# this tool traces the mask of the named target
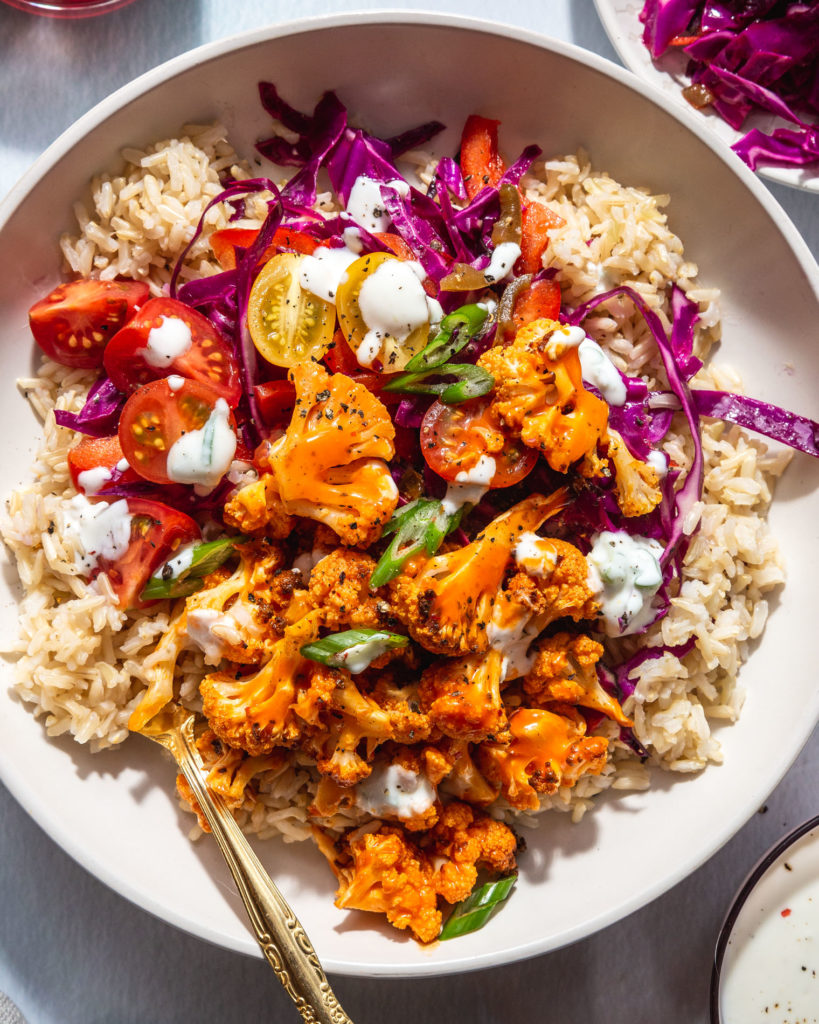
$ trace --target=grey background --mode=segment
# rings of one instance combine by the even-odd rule
[[[31,1024],[173,1024],[177,1022],[287,1022],[299,1019],[266,964],[204,943],[157,920],[104,887],[55,846],[0,785],[0,990],[9,994]],[[732,895],[764,849],[801,821],[818,813],[819,729],[765,806],[711,861],[654,903],[589,939],[549,955],[515,965],[447,978],[398,981],[331,978],[342,1004],[357,1024],[514,1024],[536,1020],[540,1024],[655,1024],[698,1024],[707,1020],[707,997],[713,946]],[[385,4],[329,0],[137,0],[131,7],[98,19],[69,22],[34,17],[0,6],[0,198],[63,130],[104,96],[144,71],[199,44],[278,21],[333,12],[384,8]],[[503,21],[565,39],[617,61],[590,0],[445,0],[435,9]],[[819,254],[819,197],[777,186],[768,186],[807,240],[815,257]],[[434,4],[404,1],[389,6],[410,10],[431,9]]]

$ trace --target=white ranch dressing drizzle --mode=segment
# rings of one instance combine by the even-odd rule
[[[213,490],[231,465],[237,446],[237,439],[229,423],[229,409],[225,400],[219,397],[207,421],[202,428],[185,433],[172,445],[168,453],[166,472],[171,481],[184,484],[193,484],[197,494],[204,495]]]
[[[347,213],[359,224],[371,232],[383,233],[390,227],[392,221],[384,206],[381,190],[383,186],[391,187],[401,196],[409,195],[409,185],[401,179],[394,179],[387,182],[380,182],[361,175],[356,178],[349,195],[346,207]]]
[[[504,279],[511,271],[515,263],[521,254],[521,247],[515,242],[503,242],[496,246],[491,255],[490,262],[483,272],[485,279],[488,283],[495,283]]]
[[[184,386],[185,378],[179,375],[173,374],[166,378],[169,388],[174,392],[179,391]]]
[[[159,327],[152,328],[148,335],[146,347],[141,351],[141,355],[150,366],[157,368],[167,368],[178,358],[189,350],[192,345],[192,333],[187,324],[180,317],[170,317],[160,316],[161,323]]]
[[[124,457],[118,461],[115,468],[122,473],[126,472],[130,467],[130,465]]]
[[[99,558],[114,561],[125,553],[130,543],[132,518],[126,499],[121,499],[110,504],[105,502],[91,503],[83,494],[78,494],[69,501],[62,511],[61,533],[75,544],[74,565],[78,573],[89,573],[98,567]]]
[[[626,386],[619,372],[611,360],[598,343],[587,337],[579,343],[579,355],[583,379],[594,386],[610,406],[622,406],[626,403],[627,391]]]
[[[260,636],[260,627],[246,607],[242,605],[237,605],[226,612],[208,608],[196,608],[188,611],[186,621],[187,636],[202,650],[206,664],[217,665],[226,654],[226,645],[241,645],[249,635],[256,637]]]
[[[664,478],[667,474],[668,470],[668,457],[663,451],[657,450],[651,450],[645,462],[656,471],[660,479]]]
[[[304,256],[300,262],[299,281],[302,288],[329,303],[335,303],[338,287],[345,280],[347,269],[359,257],[361,250],[361,241],[359,232],[354,228],[346,228],[343,233],[345,246],[334,248],[319,246],[313,254]]]
[[[390,259],[380,264],[364,281],[358,295],[359,310],[368,330],[355,354],[361,366],[371,366],[381,350],[385,338],[389,336],[401,342],[420,327],[441,318],[440,304],[428,298],[421,283],[423,271],[415,262]]]
[[[545,352],[548,359],[555,361],[561,358],[568,349],[578,347],[586,338],[585,332],[581,327],[573,325],[564,325],[550,334],[546,343]]]
[[[513,552],[516,563],[531,576],[542,577],[549,576],[555,567],[557,557],[554,545],[547,539],[539,536],[533,532],[524,532],[519,536]]]
[[[589,587],[601,601],[601,615],[605,633],[610,636],[628,635],[637,632],[653,620],[656,612],[651,602],[662,582],[660,559],[664,549],[658,541],[640,536],[633,536],[623,531],[604,531],[592,537],[592,549],[586,557],[589,568]]]
[[[162,568],[159,574],[155,574],[161,579],[176,579],[191,566],[195,549],[195,545],[189,545],[179,549],[173,558],[169,559]]]
[[[433,806],[436,798],[436,790],[425,776],[411,771],[398,764],[392,764],[388,766],[376,765],[368,778],[358,783],[355,789],[355,799],[357,807],[377,817],[396,817],[400,819],[409,819],[421,816]]]
[[[503,680],[517,678],[529,672],[535,660],[535,653],[529,653],[529,649],[537,634],[536,626],[531,623],[530,615],[524,615],[508,626],[501,626],[492,621],[487,625],[486,635],[490,646],[502,655],[502,676]]]
[[[482,455],[475,466],[470,471],[460,471],[456,476],[455,481],[448,484],[447,491],[442,503],[444,512],[448,515],[453,515],[465,504],[474,505],[478,503],[489,488],[490,484],[496,473],[496,460],[490,456]]]
[[[105,484],[112,479],[112,473],[107,467],[101,466],[97,466],[84,471],[78,474],[77,481],[82,491],[86,494],[97,494]]]
[[[333,655],[332,660],[335,667],[344,668],[352,674],[359,674],[368,668],[371,663],[392,649],[388,640],[373,638],[351,646]]]

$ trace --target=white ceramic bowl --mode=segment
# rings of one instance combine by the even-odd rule
[[[819,271],[792,225],[752,174],[727,159],[693,114],[666,110],[654,90],[596,56],[530,33],[452,17],[402,13],[334,17],[280,26],[201,48],[148,73],[95,108],[54,144],[9,197],[0,215],[0,251],[13,254],[0,277],[0,369],[6,394],[0,408],[2,480],[8,488],[25,479],[39,427],[11,382],[32,368],[33,352],[25,318],[28,305],[60,277],[57,235],[71,226],[71,205],[93,173],[109,166],[123,144],[143,144],[172,133],[185,121],[220,118],[228,125],[236,148],[246,154],[270,126],[255,96],[258,79],[272,79],[295,106],[310,107],[325,88],[334,87],[358,120],[384,135],[435,117],[451,127],[436,143],[439,152],[453,152],[465,115],[475,111],[502,119],[508,152],[535,140],[554,153],[590,148],[596,164],[624,182],[671,194],[670,227],[682,235],[704,281],[723,288],[725,321],[723,353],[744,370],[750,392],[814,416],[819,385],[815,352]],[[376,916],[337,911],[333,906],[334,879],[312,847],[258,844],[259,853],[293,904],[329,971],[363,975],[418,975],[479,969],[544,952],[592,933],[654,898],[701,864],[747,820],[790,765],[819,715],[819,695],[814,678],[814,582],[819,572],[819,525],[814,509],[819,466],[798,456],[782,484],[772,517],[791,569],[791,582],[780,597],[764,638],[741,676],[750,694],[740,724],[722,731],[726,764],[695,776],[658,776],[652,790],[638,794],[609,793],[579,826],[554,813],[528,839],[517,892],[488,928],[462,939],[426,949],[382,926]],[[185,837],[190,819],[176,811],[172,768],[155,747],[138,738],[113,753],[92,756],[71,741],[48,741],[30,713],[9,697],[4,688],[0,700],[0,772],[5,783],[36,820],[77,860],[123,895],[175,925],[229,948],[258,953],[215,845],[208,838],[192,846]],[[17,593],[9,567],[0,597],[2,638],[15,633]]]

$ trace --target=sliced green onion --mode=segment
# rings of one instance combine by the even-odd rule
[[[482,331],[490,314],[486,307],[476,304],[467,304],[444,317],[438,326],[438,332],[430,342],[406,364],[405,369],[410,373],[422,373],[445,364],[468,344],[470,340]]]
[[[221,538],[214,541],[196,545],[193,549],[190,563],[178,573],[174,572],[173,561],[179,557],[178,553],[151,576],[141,594],[141,601],[186,597],[200,589],[206,576],[217,569],[232,553],[238,538]]]
[[[460,515],[452,518],[444,511],[442,501],[435,499],[421,498],[398,509],[384,527],[382,536],[394,535],[391,542],[381,557],[370,579],[370,588],[378,588],[399,575],[407,561],[424,550],[430,555],[435,552],[460,519]]]
[[[495,881],[489,882],[474,890],[467,899],[456,905],[443,927],[438,937],[441,940],[452,939],[476,931],[485,925],[496,908],[507,899],[517,879],[517,874],[513,873]]]
[[[421,373],[405,373],[394,379],[384,386],[383,390],[394,392],[437,395],[444,404],[456,404],[488,393],[495,385],[494,377],[487,371],[480,367],[470,364],[446,363]],[[434,379],[445,376],[458,378],[454,381],[443,381]]]
[[[387,651],[406,646],[409,638],[398,634],[367,628],[360,628],[329,635],[317,641],[304,645],[300,650],[301,656],[334,668],[345,668],[354,675],[366,669],[375,660]]]

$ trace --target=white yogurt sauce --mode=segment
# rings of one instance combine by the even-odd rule
[[[86,494],[97,494],[105,484],[112,479],[112,473],[107,467],[99,466],[84,471],[78,474],[77,480],[81,490]]]
[[[115,468],[122,473],[126,472],[130,467],[130,465],[124,457],[118,461]]]
[[[358,361],[362,366],[370,366],[381,351],[385,338],[390,337],[400,343],[416,330],[440,317],[441,309],[438,303],[428,299],[418,274],[418,265],[408,261],[389,259],[380,264],[373,273],[366,277],[361,287],[358,298],[359,309],[368,330],[356,353]]]
[[[721,970],[720,1011],[723,1024],[743,1024],[763,1020],[769,1024],[819,1024],[819,831],[813,830],[788,847],[763,874],[741,908],[727,944]]]
[[[184,484],[193,484],[197,494],[203,495],[212,491],[230,467],[236,450],[237,439],[229,423],[229,409],[225,400],[219,397],[207,421],[202,428],[185,433],[172,445],[168,453],[166,472],[171,481]]]
[[[482,455],[475,466],[470,471],[462,471],[457,474],[454,482],[448,484],[447,491],[442,503],[444,512],[448,515],[453,515],[465,504],[476,505],[489,488],[490,484],[496,473],[496,460],[490,456]]]
[[[529,615],[524,615],[511,625],[504,627],[490,621],[487,627],[486,634],[490,646],[502,655],[502,676],[503,680],[519,678],[529,672],[535,660],[535,655],[528,650],[538,634],[536,626],[532,624]]]
[[[496,246],[492,253],[489,265],[483,271],[485,279],[488,283],[495,283],[504,279],[510,272],[521,253],[520,245],[513,242],[503,242]]]
[[[547,358],[553,361],[560,359],[568,349],[578,347],[586,338],[585,330],[578,326],[564,325],[550,334],[546,344],[545,351]]]
[[[593,536],[591,550],[587,556],[590,588],[602,601],[601,616],[605,633],[610,636],[620,636],[637,632],[653,620],[656,612],[651,603],[662,582],[660,559],[664,549],[657,540],[630,535],[624,531],[605,531]]]
[[[173,392],[177,392],[184,386],[185,378],[179,375],[173,374],[166,378],[168,386]]]
[[[388,766],[376,765],[368,778],[357,784],[355,791],[355,799],[358,807],[376,817],[396,817],[400,819],[409,819],[421,816],[434,805],[436,797],[436,790],[425,776],[412,772],[400,765],[394,764]]]
[[[206,664],[216,665],[225,657],[226,645],[240,645],[246,641],[248,635],[260,636],[260,627],[246,606],[238,604],[226,612],[208,608],[194,608],[187,613],[186,630],[189,638],[202,650]]]
[[[579,345],[579,355],[583,379],[594,386],[610,406],[622,406],[626,403],[627,392],[626,385],[618,370],[603,349],[592,339],[585,337]]]
[[[391,226],[392,221],[385,209],[381,192],[382,186],[391,187],[402,196],[409,195],[409,186],[405,181],[398,179],[391,180],[385,183],[377,181],[362,175],[357,177],[350,192],[346,208],[348,214],[359,224],[371,232],[383,233]]]
[[[132,518],[125,498],[109,504],[105,502],[91,503],[81,493],[70,500],[62,512],[61,533],[72,540],[75,546],[75,567],[79,573],[89,573],[97,568],[99,559],[114,561],[125,553],[130,543]]]
[[[374,638],[351,646],[345,650],[333,655],[331,659],[334,667],[342,668],[353,674],[359,674],[368,668],[371,663],[391,649],[390,643],[384,639]]]
[[[150,366],[158,368],[166,368],[191,348],[192,342],[191,330],[185,322],[178,317],[170,317],[160,316],[161,326],[152,328],[148,335],[146,348],[141,351],[141,355]]]
[[[190,545],[179,549],[174,557],[168,560],[157,575],[161,579],[176,579],[192,565],[194,549],[196,545]]]
[[[335,303],[337,290],[346,277],[347,268],[359,257],[360,250],[355,250],[347,246],[332,248],[321,246],[311,255],[304,256],[300,262],[299,279],[301,287],[329,303]]]
[[[516,563],[531,576],[542,577],[549,576],[556,566],[556,551],[552,542],[545,538],[541,538],[535,532],[524,532],[519,537],[513,553]]]
[[[664,478],[667,474],[668,470],[668,458],[666,454],[659,450],[652,450],[649,454],[646,460],[647,464],[653,468],[657,473],[660,479]]]

